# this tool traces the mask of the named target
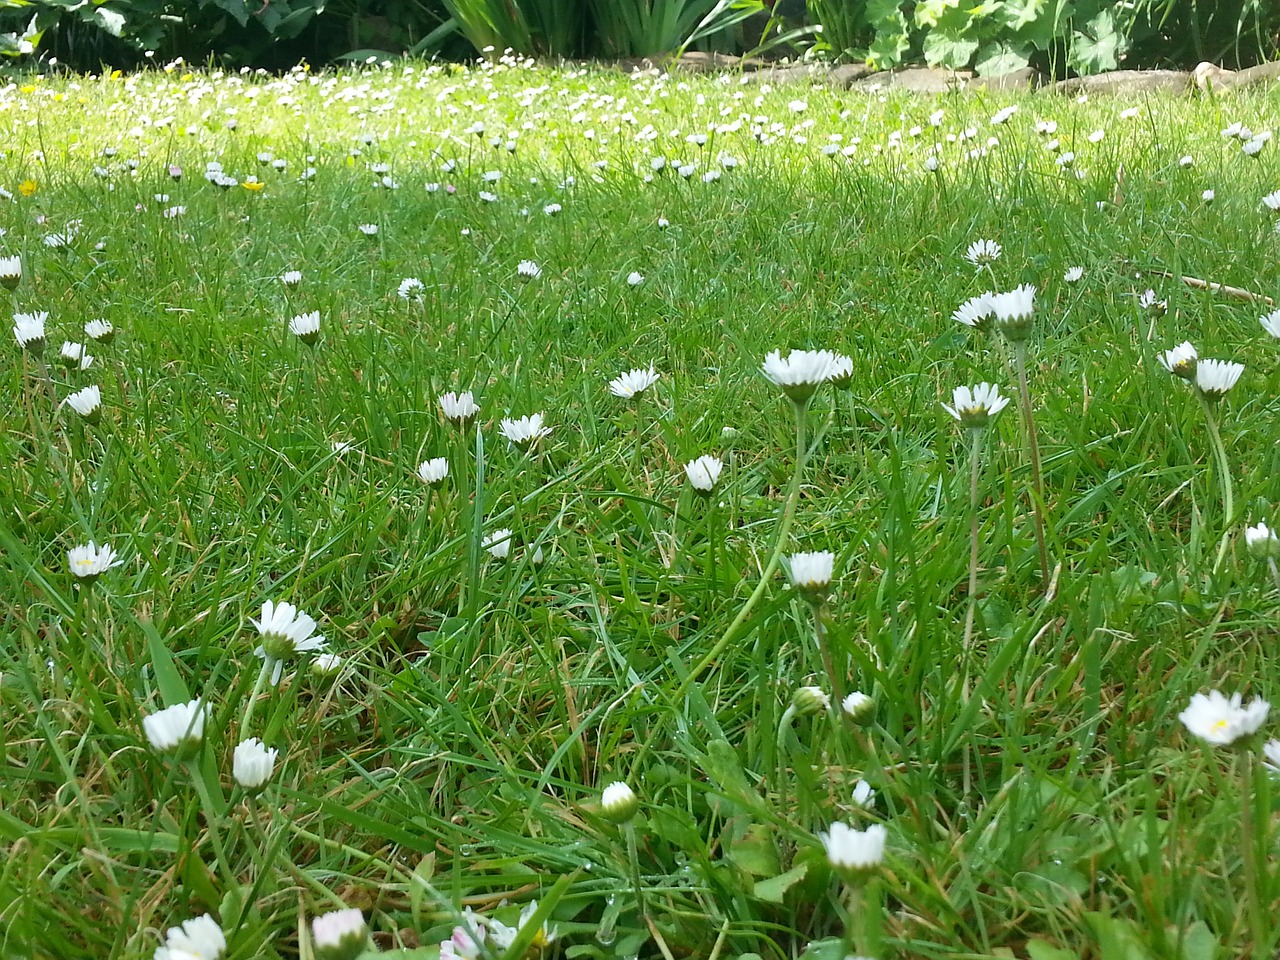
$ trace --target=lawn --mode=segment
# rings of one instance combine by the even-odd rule
[[[1280,691],[1274,521],[1280,486],[1277,341],[1263,321],[1280,298],[1278,145],[1260,132],[1280,104],[1274,92],[1081,101],[1044,94],[867,94],[712,77],[549,70],[509,59],[468,69],[405,62],[279,77],[166,67],[126,77],[22,76],[0,90],[0,257],[16,329],[3,370],[0,671],[4,772],[0,785],[0,958],[352,958],[363,950],[410,958],[1027,958],[1031,960],[1273,957],[1280,888],[1264,706]],[[1245,696],[1245,708],[1192,697],[1215,689]]]

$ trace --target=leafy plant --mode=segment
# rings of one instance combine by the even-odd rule
[[[671,52],[735,24],[764,10],[761,0],[590,0],[590,9],[600,37],[601,53],[610,56],[649,56]]]

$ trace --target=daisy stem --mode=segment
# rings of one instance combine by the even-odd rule
[[[274,665],[271,657],[264,657],[258,676],[247,703],[245,713],[240,726],[241,739],[249,732],[249,725],[255,708],[256,702],[266,682],[268,674]]]
[[[24,349],[23,354],[24,375],[23,376],[24,398],[31,430],[31,447],[33,452],[40,432],[37,430],[32,392],[32,382],[33,376],[28,367],[29,362],[28,354]]]
[[[777,781],[778,809],[783,809],[790,789],[789,779],[787,775],[788,742],[787,733],[790,729],[797,711],[794,703],[788,705],[780,719],[777,734]]]
[[[842,703],[844,697],[843,686],[836,671],[831,651],[827,639],[827,630],[824,622],[825,604],[815,603],[812,608],[816,641],[828,676],[833,702],[838,705]]]
[[[1032,478],[1032,501],[1036,538],[1043,583],[1047,586],[1050,578],[1045,536],[1045,528],[1043,515],[1044,503],[1039,447],[1026,369],[1026,341],[1017,341],[1014,345],[1014,359],[1019,387],[1019,398],[1026,430]]]
[[[1213,567],[1214,573],[1219,569],[1224,558],[1229,542],[1234,513],[1234,495],[1232,479],[1225,449],[1211,404],[1202,394],[1196,393],[1203,409],[1213,451],[1216,459],[1222,493],[1224,514],[1223,521],[1223,533]]]
[[[717,497],[713,496],[710,500],[707,518],[708,530],[707,542],[708,546],[708,580],[713,590],[718,592],[717,582],[717,557],[716,546],[719,539],[718,534],[718,510]]]
[[[647,918],[647,910],[640,870],[634,819],[624,825],[623,830],[625,834],[631,881],[639,915],[643,918]]]
[[[762,598],[768,585],[779,565],[782,552],[791,526],[794,520],[806,455],[805,434],[807,402],[794,403],[796,419],[796,463],[772,553],[753,592],[719,640],[688,674],[676,690],[674,699],[679,700],[697,679],[724,651],[735,638],[752,611]]]
[[[1255,792],[1254,787],[1254,765],[1253,750],[1247,745],[1237,752],[1237,762],[1240,781],[1240,794],[1241,812],[1240,824],[1246,889],[1245,895],[1252,940],[1252,956],[1260,958],[1270,955],[1266,949],[1268,927],[1264,919],[1262,911],[1259,865],[1257,859],[1259,839],[1255,834],[1254,815]]]
[[[967,592],[968,606],[965,623],[962,649],[967,663],[967,652],[970,646],[976,613],[979,548],[979,501],[980,457],[983,435],[982,428],[971,429],[972,439],[969,507],[970,511],[970,550],[968,588]]]

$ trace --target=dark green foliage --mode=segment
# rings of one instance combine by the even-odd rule
[[[0,53],[17,55],[34,49],[76,70],[145,64],[145,50],[160,58],[282,68],[304,60],[314,63],[412,53],[462,58],[490,48],[552,58],[656,56],[680,51],[693,44],[735,52],[813,37],[814,52],[838,60],[863,60],[883,68],[918,62],[992,76],[1031,66],[1058,76],[1095,73],[1124,67],[1191,66],[1202,60],[1235,68],[1267,60],[1280,49],[1280,5],[1264,0],[1224,0],[1207,4],[1189,0],[984,0],[779,0],[457,0],[0,0]],[[751,16],[769,24],[764,37],[734,26]]]
[[[1113,0],[989,0],[980,4],[949,0],[810,0],[810,18],[824,25],[819,41],[834,58],[865,59],[881,68],[919,61],[954,69],[974,69],[979,75],[999,75],[1030,65],[1059,75],[1095,73],[1122,67],[1191,66],[1202,59],[1237,67],[1274,57],[1280,32],[1280,8],[1255,0],[1229,0],[1225,3],[1198,4],[1188,0],[1140,0],[1136,3],[1118,3]]]

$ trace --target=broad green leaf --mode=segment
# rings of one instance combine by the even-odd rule
[[[900,25],[895,28],[878,31],[875,39],[868,51],[867,62],[881,69],[897,65],[909,48],[909,40],[904,21],[899,14]]]
[[[1042,19],[1052,22],[1053,17],[1045,16],[1045,0],[1005,0],[998,13],[998,20],[1011,31],[1018,31]]]
[[[808,872],[808,864],[800,864],[777,876],[756,883],[754,889],[755,897],[769,902],[781,904],[788,890],[804,879]]]
[[[1097,941],[1100,960],[1153,960],[1152,955],[1143,944],[1144,938],[1139,932],[1132,921],[1122,918],[1113,917],[1099,912],[1086,912],[1083,917]]]
[[[924,42],[923,48],[926,60],[932,66],[944,66],[953,69],[961,69],[967,67],[979,47],[978,42],[969,37],[941,30],[934,30],[929,33]]]
[[[983,45],[978,55],[975,65],[978,76],[989,77],[1000,76],[1022,69],[1028,65],[1030,51],[1017,46],[1001,43]]]
[[[1102,10],[1087,23],[1083,32],[1074,32],[1068,64],[1082,74],[1101,72],[1114,69],[1118,66],[1119,58],[1127,49],[1128,44],[1113,10]]]
[[[1033,939],[1026,943],[1026,952],[1031,960],[1080,960],[1079,954],[1074,951],[1050,945],[1045,940]]]
[[[960,0],[923,0],[915,9],[914,18],[915,25],[919,27],[935,27],[949,10],[956,10],[959,6]]]
[[[141,619],[137,621],[147,640],[155,680],[162,699],[166,706],[189,702],[192,698],[190,693],[178,670],[170,649],[152,622]]]
[[[869,22],[878,28],[884,23],[891,22],[898,24],[905,30],[906,23],[901,10],[902,4],[896,0],[868,0],[866,7],[866,15]]]
[[[250,11],[244,0],[202,0],[202,6],[212,6],[228,14],[239,23],[242,27],[247,25],[250,15]]]
[[[740,868],[755,877],[764,877],[776,874],[780,867],[777,851],[772,830],[764,824],[751,824],[742,836],[731,842],[726,853],[727,857]]]
[[[829,938],[808,943],[798,960],[842,960],[846,955],[844,940],[839,938]]]

